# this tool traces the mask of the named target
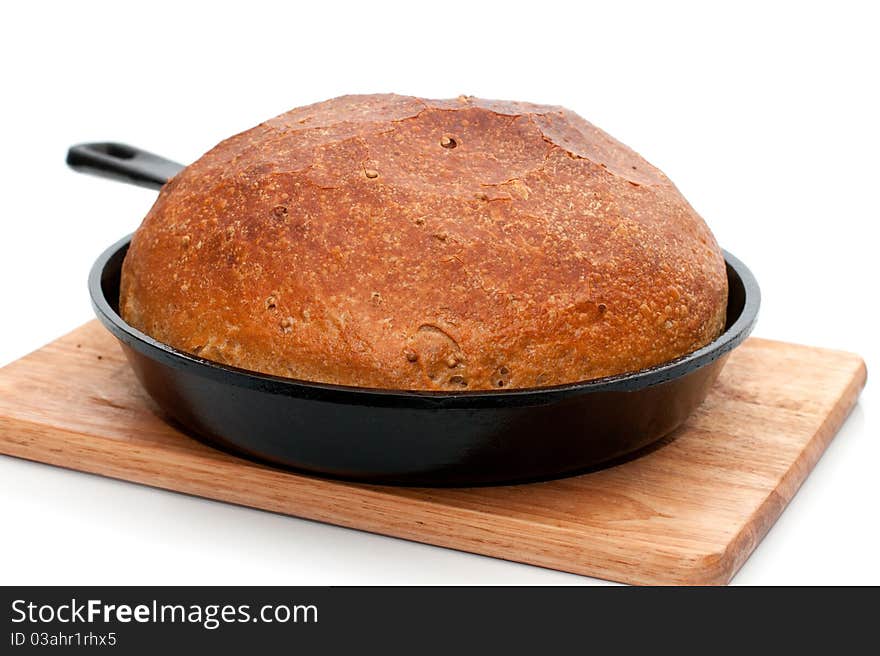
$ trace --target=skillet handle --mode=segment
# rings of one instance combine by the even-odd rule
[[[166,159],[146,151],[124,144],[109,142],[76,144],[69,149],[66,160],[67,164],[77,171],[154,189],[159,189],[171,178],[185,167],[180,164]]]

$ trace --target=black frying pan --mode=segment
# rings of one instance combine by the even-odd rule
[[[662,365],[628,374],[554,387],[497,391],[423,392],[359,388],[308,382],[260,374],[208,361],[176,350],[127,325],[118,314],[120,269],[130,241],[129,235],[110,247],[94,263],[88,285],[97,317],[118,340],[143,387],[166,414],[189,431],[215,445],[255,459],[318,474],[366,482],[442,486],[522,482],[573,474],[633,453],[675,430],[704,399],[732,349],[743,342],[754,326],[760,302],[759,287],[749,270],[733,256],[725,252],[729,289],[726,331],[702,349]],[[129,146],[104,143],[71,147],[67,161],[74,169],[158,189],[183,166]]]

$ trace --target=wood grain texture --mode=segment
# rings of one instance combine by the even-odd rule
[[[709,397],[685,426],[643,457],[592,473],[550,482],[490,488],[430,489],[374,486],[326,480],[271,468],[219,452],[188,437],[166,424],[140,389],[112,336],[94,321],[0,370],[0,453],[219,500],[413,540],[571,572],[637,584],[726,584],[773,524],[824,451],[856,401],[867,375],[863,360],[854,354],[752,338],[733,353]]]

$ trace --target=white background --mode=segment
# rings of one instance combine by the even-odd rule
[[[238,8],[152,1],[148,3],[10,3],[0,19],[2,154],[0,158],[0,364],[6,364],[91,318],[85,274],[101,249],[136,228],[155,196],[154,192],[75,174],[63,165],[67,145],[96,139],[125,141],[188,163],[223,138],[295,106],[347,93],[392,91],[437,98],[468,94],[566,105],[635,148],[672,178],[713,229],[720,243],[749,264],[763,286],[764,303],[756,335],[859,352],[873,369],[878,360],[877,242],[880,129],[878,20],[869,3],[728,3],[572,3],[384,2],[238,3]],[[588,579],[177,495],[0,456],[0,583],[185,583],[332,584],[441,583],[589,583]],[[796,498],[734,581],[741,584],[880,583],[878,394],[870,380],[860,403]]]

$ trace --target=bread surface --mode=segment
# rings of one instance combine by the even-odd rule
[[[431,100],[387,94],[343,97],[292,110],[224,141],[167,183],[134,237],[123,265],[120,304],[123,320],[161,342],[212,361],[291,378],[372,388],[455,391],[549,386],[633,371],[671,360],[707,344],[723,330],[728,286],[722,254],[708,227],[661,171],[578,115],[561,107],[477,99]]]

